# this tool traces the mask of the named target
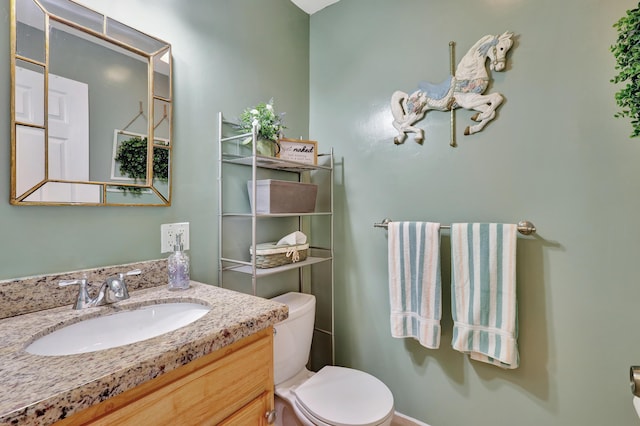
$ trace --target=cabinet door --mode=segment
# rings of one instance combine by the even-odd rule
[[[264,426],[268,426],[267,417],[267,413],[271,410],[270,405],[269,393],[264,393],[263,395],[250,402],[250,403],[219,424],[219,426],[248,426],[246,425]]]
[[[263,400],[262,417],[273,407],[273,332],[271,327],[266,329],[135,388],[87,409],[66,419],[58,424],[103,426],[124,425],[138,426],[142,425],[171,426],[178,424],[191,425],[214,425],[238,413],[240,415],[246,407],[259,400]]]

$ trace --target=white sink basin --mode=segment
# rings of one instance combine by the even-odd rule
[[[27,347],[26,351],[32,354],[49,356],[68,355],[97,351],[129,344],[152,338],[185,326],[197,320],[210,311],[209,307],[195,303],[164,303],[144,306],[133,310],[123,311],[112,314],[89,319],[63,327],[37,339]]]

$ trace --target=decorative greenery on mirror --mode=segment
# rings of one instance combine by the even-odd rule
[[[172,62],[170,45],[71,0],[11,0],[11,185],[10,202],[15,205],[110,205],[167,206],[171,204],[172,98]],[[115,149],[124,145],[121,160],[124,170],[114,173]],[[153,158],[154,167],[147,173],[147,158]]]
[[[640,30],[640,9],[636,8],[627,11],[626,15],[619,19],[613,26],[617,29],[618,35],[616,43],[610,48],[616,60],[615,68],[619,73],[610,81],[617,84],[626,82],[626,86],[615,94],[616,103],[621,108],[620,112],[616,113],[614,117],[630,117],[633,130],[630,137],[640,137]]]

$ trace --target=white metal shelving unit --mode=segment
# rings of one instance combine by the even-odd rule
[[[225,129],[230,130],[234,123],[225,120],[223,114],[219,112],[218,118],[218,282],[220,287],[224,287],[226,273],[230,272],[251,275],[252,295],[257,295],[258,282],[260,278],[293,270],[298,270],[298,281],[299,291],[303,290],[304,269],[320,263],[330,262],[330,330],[316,327],[316,331],[329,336],[331,348],[331,363],[335,365],[334,306],[334,267],[333,263],[334,227],[333,213],[334,207],[334,159],[333,148],[329,153],[317,155],[321,164],[313,165],[258,155],[256,151],[256,128],[250,133],[241,133],[237,131],[230,131],[231,135],[226,135]],[[251,187],[253,200],[257,200],[256,193],[256,183],[258,179],[258,171],[264,169],[292,173],[301,182],[304,174],[329,173],[329,210],[311,213],[296,213],[260,214],[256,212],[258,202],[254,202],[249,211],[228,211],[225,207],[224,180],[227,174],[225,166],[251,167]],[[263,269],[256,267],[255,257],[248,255],[250,246],[254,254],[258,243],[256,235],[260,219],[269,218],[298,218],[298,230],[302,230],[304,217],[318,217],[324,216],[328,218],[329,236],[329,246],[310,246],[306,260],[273,268]],[[225,257],[225,221],[230,218],[243,219],[251,223],[251,241],[247,243],[246,258]],[[251,153],[242,153],[242,141],[248,138],[253,140]],[[313,242],[311,234],[308,241]]]

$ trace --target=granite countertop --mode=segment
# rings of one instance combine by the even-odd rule
[[[164,286],[130,292],[130,299],[115,304],[76,311],[67,306],[20,315],[0,320],[0,425],[48,425],[134,387],[283,320],[289,315],[286,305],[261,298],[192,281],[191,288],[183,291],[170,291]],[[124,346],[90,353],[61,356],[41,356],[27,353],[24,348],[38,337],[63,326],[84,319],[159,302],[167,303],[186,300],[211,306],[211,311],[194,323],[154,338]]]

